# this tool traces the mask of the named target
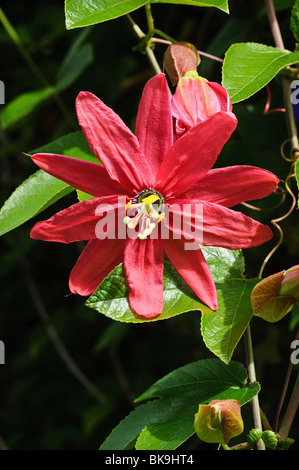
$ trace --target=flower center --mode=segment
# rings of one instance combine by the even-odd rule
[[[135,215],[131,216],[127,215],[123,221],[127,226],[128,228],[133,229],[139,224],[139,229],[138,238],[143,240],[147,238],[153,231],[157,223],[161,222],[165,215],[164,209],[165,203],[163,196],[157,191],[152,188],[148,188],[138,193],[132,200],[127,203],[126,207],[127,213],[133,211]]]

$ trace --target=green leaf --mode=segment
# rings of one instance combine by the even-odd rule
[[[199,300],[187,284],[183,280],[168,260],[166,258],[164,266],[164,273],[163,277],[164,287],[164,305],[163,312],[159,316],[148,320],[143,317],[136,316],[131,310],[129,305],[126,281],[123,271],[123,265],[121,264],[114,269],[103,281],[96,291],[90,296],[86,303],[87,306],[94,309],[110,318],[118,321],[138,323],[139,322],[163,320],[193,310],[201,310],[204,306]],[[242,277],[242,273],[244,268],[243,256],[240,250],[232,251],[220,248],[201,247],[206,258],[212,274],[215,280],[220,280],[228,278],[232,276]]]
[[[229,13],[228,2],[228,0],[205,0],[201,1],[193,0],[150,0],[150,3],[167,3],[176,4],[187,5],[205,7],[215,7],[227,13]]]
[[[229,363],[234,350],[245,331],[250,321],[252,314],[251,294],[252,290],[256,284],[254,280],[238,279],[230,279],[216,284],[218,299],[218,309],[216,313],[205,307],[202,308],[202,314],[201,327],[203,340],[208,348],[225,363]]]
[[[93,60],[93,47],[89,44],[83,44],[86,38],[90,31],[90,28],[85,28],[81,33],[72,45],[70,49],[64,59],[58,71],[57,78],[56,88],[59,92],[65,89],[75,82],[76,80],[86,68]]]
[[[200,403],[208,403],[215,399],[238,399],[241,406],[250,401],[259,391],[259,385],[255,383],[247,385],[247,375],[246,370],[239,362],[231,362],[228,366],[217,359],[207,359],[192,363],[175,370],[158,381],[154,384],[135,401],[139,401],[160,397],[138,407],[125,418],[110,434],[100,448],[100,450],[117,450],[124,449],[128,443],[138,436],[136,450],[174,450],[194,434],[194,416]]]
[[[10,196],[1,209],[0,214],[0,236],[14,229],[30,219],[68,193],[72,190],[67,184],[55,179],[41,170],[39,170],[23,182]]]
[[[40,89],[25,93],[20,95],[5,105],[3,109],[0,114],[0,125],[4,130],[8,128],[17,122],[21,119],[29,114],[38,106],[48,98],[55,92],[55,88],[51,87],[47,87]]]
[[[225,279],[234,278],[242,278],[245,268],[245,264],[243,255],[241,250],[230,250],[218,247],[203,247],[202,245],[201,249],[203,253],[213,277],[214,281],[220,281]]]
[[[74,189],[62,181],[57,179],[46,173],[42,170],[38,170],[21,184],[16,189],[2,207],[0,211],[0,236],[14,229],[30,219],[65,195],[74,190]],[[84,160],[93,161],[99,163],[95,156],[92,153],[81,131],[68,134],[32,152],[32,154],[40,152],[61,154]]]
[[[86,302],[87,306],[94,309],[112,319],[118,321],[136,323],[163,320],[194,310],[200,310],[202,314],[201,330],[204,342],[209,349],[224,362],[228,363],[252,316],[251,293],[256,281],[250,281],[243,278],[244,266],[244,259],[241,251],[236,251],[213,247],[201,247],[216,285],[218,301],[218,310],[215,312],[211,310],[198,299],[190,288],[182,279],[169,261],[165,258],[163,279],[164,285],[164,305],[163,312],[157,317],[146,319],[133,313],[130,308],[128,297],[127,287],[122,264],[116,267],[104,280],[98,288],[89,298]]]
[[[121,264],[114,269],[102,282],[96,291],[86,300],[86,305],[114,320],[125,322],[139,323],[142,322],[154,321],[166,319],[188,311],[199,309],[202,305],[190,289],[184,282],[172,266],[168,260],[165,260],[163,281],[164,283],[164,308],[162,314],[149,320],[144,317],[137,316],[130,310],[125,276],[123,272],[123,265]]]
[[[290,27],[294,37],[297,40],[295,41],[299,41],[299,1],[297,0],[294,5],[292,9],[290,24]]]
[[[147,3],[149,0],[125,0],[121,2],[117,2],[113,0],[90,0],[87,2],[84,0],[66,0],[65,3],[66,28],[69,29],[86,26],[117,18],[139,8]]]
[[[76,190],[78,199],[80,201],[85,201],[85,200],[93,198],[94,196],[88,194],[80,190]]]
[[[292,52],[285,50],[256,43],[238,43],[231,46],[226,53],[223,65],[222,74],[223,74],[222,83],[227,90],[233,104],[248,98],[257,92],[270,82],[281,70],[288,66],[299,62],[299,52]]]
[[[65,3],[66,28],[69,29],[86,26],[114,19],[129,13],[145,5],[149,0],[126,0],[121,2],[117,2],[114,0],[90,0],[86,2],[83,0],[66,0]],[[215,7],[227,13],[228,13],[228,0],[204,0],[200,1],[194,0],[151,0],[150,3],[163,3],[180,4],[205,7]]]

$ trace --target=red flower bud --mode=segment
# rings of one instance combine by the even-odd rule
[[[210,82],[204,78],[199,76],[197,72],[194,70],[186,73],[179,81],[171,103],[173,116],[177,119],[177,124],[176,129],[177,135],[181,135],[185,131],[199,123],[206,120],[220,111],[231,112],[232,105],[226,89],[216,82]]]
[[[235,437],[243,432],[243,423],[239,401],[232,399],[228,399],[226,400],[213,400],[208,405],[200,404],[195,419],[194,425],[196,433],[201,440],[208,443],[214,443],[227,444],[231,438]]]
[[[296,265],[286,271],[283,279],[281,285],[278,295],[281,296],[292,296],[296,299],[298,300],[299,298],[299,265]]]

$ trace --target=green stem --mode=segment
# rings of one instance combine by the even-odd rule
[[[226,444],[221,444],[223,450],[231,450],[230,447]]]
[[[244,339],[245,341],[245,349],[246,353],[248,374],[249,382],[251,383],[256,381],[256,377],[254,359],[252,343],[250,326],[249,324],[246,330]],[[259,403],[258,394],[252,400],[252,405],[254,425],[256,429],[262,429],[261,417]],[[258,450],[265,450],[265,446],[262,440],[259,440],[256,445]]]
[[[291,147],[297,149],[298,147],[297,127],[295,122],[291,100],[291,78],[284,75],[282,78],[282,83],[284,99],[285,111],[287,126],[290,140],[291,144]],[[272,0],[265,0],[269,22],[275,44],[276,47],[284,50],[284,44],[281,33],[279,25],[277,19],[274,5]]]
[[[156,58],[153,51],[150,46],[147,46],[146,48],[146,52],[148,59],[150,62],[156,74],[158,74],[162,72],[162,71]]]
[[[147,21],[148,26],[148,30],[149,32],[153,30],[154,30],[154,22],[151,10],[151,6],[150,3],[146,3],[148,4],[145,4],[145,9]]]
[[[169,35],[158,29],[154,28],[152,31],[152,35],[157,34],[161,37],[166,41],[167,41],[167,44],[177,43],[178,41],[171,37]]]
[[[297,127],[295,122],[291,100],[291,78],[287,76],[283,76],[283,84],[282,82],[285,108],[286,121],[291,147],[295,152],[294,159],[295,159],[299,145],[298,144]],[[287,437],[297,410],[299,403],[299,374],[298,374],[288,406],[280,428],[279,434],[282,439]],[[273,0],[265,0],[269,22],[276,47],[284,50],[284,45],[277,19]]]
[[[125,18],[125,20],[128,25],[138,39],[139,40],[143,40],[146,36],[144,33],[129,14],[127,14]],[[149,61],[152,67],[156,74],[158,74],[162,72],[162,71],[156,58],[153,51],[149,45],[147,45],[145,49],[146,54]]]
[[[127,14],[124,18],[124,19],[129,27],[137,38],[140,40],[144,38],[145,38],[146,35],[136,23],[131,16],[132,15]]]
[[[34,62],[31,57],[24,45],[19,35],[6,16],[3,10],[0,7],[0,20],[3,26],[7,33],[18,49],[20,53],[25,60],[33,74],[34,74],[42,85],[46,87],[50,87],[51,86]],[[70,126],[74,128],[78,128],[72,117],[63,103],[59,95],[53,86],[53,91],[52,96]]]

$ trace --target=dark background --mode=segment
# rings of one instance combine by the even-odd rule
[[[115,425],[134,408],[133,400],[155,381],[172,370],[196,360],[213,357],[202,341],[200,331],[200,312],[193,312],[165,321],[134,325],[119,324],[84,306],[84,298],[68,295],[68,276],[82,248],[80,244],[61,245],[34,241],[29,238],[30,229],[36,221],[44,219],[75,201],[75,194],[70,194],[33,220],[0,238],[0,339],[5,342],[6,364],[0,367],[0,448],[35,450],[60,449],[72,450],[97,449]],[[74,103],[79,90],[92,91],[117,112],[132,129],[143,86],[153,73],[145,56],[132,50],[137,41],[121,18],[92,27],[86,41],[93,45],[94,61],[84,72],[60,97],[66,108],[76,123]],[[178,40],[190,41],[199,49],[221,57],[233,42],[251,41],[274,45],[262,1],[230,0],[231,15],[209,8],[155,4],[152,9],[156,27]],[[234,164],[255,164],[272,171],[284,180],[289,170],[289,164],[280,156],[280,145],[288,137],[283,113],[263,114],[267,96],[263,89],[253,97],[233,107],[240,124],[218,161],[219,166]],[[56,74],[68,50],[82,30],[65,30],[63,0],[46,2],[3,1],[1,6],[37,66],[50,84],[55,82]],[[1,204],[5,201],[19,184],[37,169],[22,152],[29,152],[75,129],[69,125],[54,99],[49,99],[24,118],[1,133],[0,161],[1,171]],[[251,322],[258,380],[262,385],[260,400],[263,411],[273,420],[283,384],[290,353],[290,345],[298,325],[298,310],[276,324],[270,325],[256,318]],[[0,23],[0,78],[5,84],[6,104],[22,93],[40,88],[41,85]],[[284,231],[284,242],[265,269],[265,276],[299,263],[299,229],[296,212],[281,224]],[[244,251],[247,277],[256,277],[262,261],[275,243],[270,242],[259,248]],[[221,81],[221,63],[202,58],[198,73],[213,81]],[[286,47],[292,50],[296,47],[289,28],[290,8],[280,10],[278,16]],[[70,371],[70,360],[100,391],[101,397],[94,396]],[[285,212],[291,203],[289,199],[279,212],[256,213],[243,208],[244,212],[266,223]],[[283,106],[279,80],[271,82],[272,108]],[[194,438],[181,446],[185,449],[202,449],[206,446]],[[133,18],[146,31],[144,9],[132,13]],[[245,363],[242,339],[232,358]],[[242,408],[247,426],[252,426],[250,404]],[[156,54],[161,65],[165,46],[157,45]],[[290,435],[299,438],[298,417]],[[266,202],[260,202],[259,206],[276,202],[272,197]],[[67,365],[60,354],[67,355]]]

